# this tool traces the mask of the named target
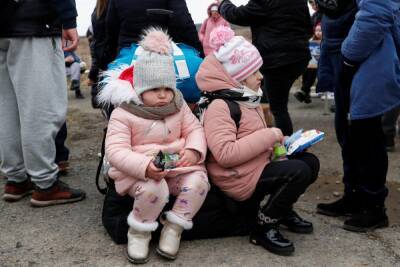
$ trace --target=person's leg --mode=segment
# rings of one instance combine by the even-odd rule
[[[69,165],[68,161],[69,157],[69,149],[65,146],[65,142],[67,138],[67,128],[66,121],[62,126],[57,134],[55,139],[56,151],[55,163],[58,165],[59,171],[61,173],[68,171]]]
[[[157,251],[160,255],[170,259],[175,259],[179,249],[180,242],[182,231],[191,229],[193,225],[192,219],[201,207],[205,199],[210,186],[205,172],[201,171],[196,171],[180,175],[174,178],[168,178],[168,183],[170,192],[177,197],[173,207],[171,211],[166,212],[166,220],[162,229],[159,244]]]
[[[310,168],[304,161],[298,160],[286,160],[284,161],[272,162],[265,167],[254,193],[254,197],[270,193],[267,203],[259,209],[257,217],[257,223],[250,237],[250,241],[255,244],[259,244],[270,251],[277,254],[284,255],[289,255],[293,253],[294,249],[293,243],[284,238],[279,232],[278,227],[281,221],[292,215],[293,205],[304,192],[309,185],[312,176],[312,172]],[[307,222],[307,227],[308,231],[303,232],[312,232],[312,224]]]
[[[352,162],[353,154],[350,145],[348,114],[348,108],[350,96],[349,92],[342,89],[340,80],[339,80],[341,69],[342,60],[340,54],[332,54],[328,63],[335,67],[332,69],[333,73],[335,88],[335,126],[336,136],[341,149],[343,164],[343,173],[344,193],[343,197],[336,201],[331,203],[321,203],[317,205],[317,212],[324,215],[333,216],[345,216],[350,214],[357,213],[360,209],[358,193],[359,185],[353,174],[354,165]]]
[[[128,239],[127,252],[129,261],[136,263],[144,263],[148,261],[149,249],[149,243],[151,239],[151,233],[157,229],[158,225],[157,219],[165,205],[168,202],[169,194],[168,186],[165,180],[157,181],[150,179],[147,181],[140,181],[136,182],[129,192],[129,195],[134,198],[133,210],[128,216],[127,220],[129,227],[127,235]]]
[[[307,104],[312,102],[310,96],[311,88],[315,82],[317,75],[317,69],[315,68],[307,68],[305,72],[303,73],[302,78],[302,86],[300,90],[301,91],[296,92],[294,95],[297,100],[301,102],[305,102]]]
[[[263,68],[262,73],[264,77],[265,89],[264,94],[267,94],[270,105],[271,111],[274,117],[276,127],[280,128],[284,135],[291,135],[293,132],[293,128],[288,109],[288,101],[289,93],[290,89],[294,82],[305,70],[308,63],[307,61],[301,61],[288,65],[271,69],[267,69]]]
[[[382,128],[382,120],[381,116],[360,120],[352,120],[350,126],[350,136],[351,148],[354,154],[354,174],[359,185],[359,197],[362,209],[360,213],[355,214],[348,220],[344,224],[344,228],[348,230],[362,232],[380,227],[384,227],[388,226],[388,219],[385,210],[385,200],[388,194],[388,188],[385,186],[388,167],[388,158],[384,140],[384,134]]]
[[[385,143],[387,151],[393,151],[395,146],[396,127],[398,116],[399,118],[400,111],[400,107],[397,107],[385,113],[382,118],[382,125],[385,137]]]
[[[80,74],[81,76],[80,69],[80,65],[78,62],[74,62],[69,68],[70,68],[71,78],[71,89],[75,91],[75,94],[76,98],[83,98],[83,96],[80,89]]]
[[[7,39],[0,39],[0,78],[1,82],[0,91],[0,124],[5,127],[0,127],[0,170],[7,178],[7,182],[4,189],[3,199],[7,201],[16,201],[31,193],[33,188],[28,178],[25,168],[21,143],[20,128],[19,113],[15,90],[9,75],[8,65],[10,64],[9,52],[10,46],[10,41]]]
[[[19,118],[21,126],[21,139],[24,161],[27,172],[37,187],[32,195],[31,204],[35,206],[45,206],[81,200],[85,198],[85,192],[78,190],[73,190],[63,183],[57,180],[58,168],[54,161],[56,155],[55,136],[66,119],[67,103],[67,89],[63,53],[61,49],[61,38],[11,38],[10,55],[9,71],[12,83],[14,87],[19,110]],[[23,79],[20,74],[24,73]]]

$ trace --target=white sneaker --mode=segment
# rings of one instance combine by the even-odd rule
[[[130,227],[128,231],[128,236],[127,234],[128,240],[127,249],[128,259],[131,263],[138,264],[146,263],[149,259],[149,243],[151,239],[151,232],[144,232],[138,231]]]
[[[183,230],[183,227],[177,224],[166,221],[160,235],[159,245],[157,249],[157,253],[166,258],[172,260],[174,260],[177,256],[180,244],[181,234]]]
[[[333,92],[329,92],[326,94],[324,93],[323,95],[322,93],[321,100],[323,100],[323,101],[327,99],[328,100],[334,100],[334,94]]]

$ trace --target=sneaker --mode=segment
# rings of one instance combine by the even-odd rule
[[[375,207],[371,209],[365,209],[358,213],[353,215],[353,216],[344,222],[343,229],[354,232],[365,232],[380,228],[388,227],[389,223],[385,208],[383,207]]]
[[[23,182],[19,183],[11,181],[7,181],[5,187],[3,196],[3,200],[10,202],[17,201],[28,195],[32,193],[34,188],[33,184],[30,179],[28,179]]]
[[[346,195],[334,202],[330,203],[321,203],[317,205],[317,213],[324,215],[336,217],[341,216],[350,216],[354,214],[359,212],[361,209],[354,199]]]
[[[328,100],[334,100],[334,94],[333,92],[329,92],[326,94],[324,93],[323,95],[322,93],[321,100],[323,100],[323,101],[327,99]]]
[[[43,189],[37,188],[33,191],[32,197],[30,201],[32,206],[39,207],[45,207],[47,206],[61,204],[75,202],[83,200],[86,196],[85,192],[81,190],[77,189],[72,189],[66,184],[58,180],[51,187],[47,189]]]

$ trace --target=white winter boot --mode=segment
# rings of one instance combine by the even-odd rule
[[[159,245],[157,249],[157,253],[166,258],[172,260],[174,260],[177,256],[180,244],[181,234],[184,229],[192,229],[192,222],[188,222],[188,221],[181,218],[170,212],[167,212],[166,215],[167,219],[165,222],[160,236]]]
[[[157,222],[151,223],[142,223],[136,220],[132,215],[131,212],[128,217],[128,222],[129,228],[127,236],[128,237],[127,252],[128,259],[131,263],[138,264],[146,263],[149,258],[149,243],[151,239],[151,232],[157,228],[158,224]]]

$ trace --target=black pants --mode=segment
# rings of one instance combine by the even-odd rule
[[[387,112],[383,115],[382,121],[382,125],[383,129],[386,139],[393,140],[393,142],[396,135],[396,127],[397,121],[399,117],[400,111],[400,107],[397,107]]]
[[[290,88],[298,77],[304,73],[308,64],[308,60],[302,60],[294,63],[275,68],[262,68],[261,71],[264,77],[264,82],[263,91],[267,96],[270,104],[270,108],[275,120],[275,125],[282,130],[284,135],[291,135],[293,132],[292,122],[288,110],[288,101]]]
[[[56,150],[56,154],[55,163],[57,163],[61,161],[68,161],[69,157],[69,149],[65,146],[65,142],[67,137],[67,127],[66,122],[65,122],[60,129],[56,136],[55,140]]]
[[[268,164],[263,171],[252,197],[242,203],[242,209],[249,212],[248,216],[255,218],[260,206],[260,203],[266,195],[270,195],[268,202],[261,210],[264,214],[271,218],[283,218],[289,215],[292,210],[292,206],[311,184],[317,179],[320,166],[318,158],[312,154],[307,152],[289,157],[289,160],[279,161],[274,161]]]
[[[336,108],[335,117],[335,127],[337,138],[342,150],[343,168],[344,173],[343,180],[346,195],[351,195],[367,208],[371,206],[379,205],[383,205],[388,193],[388,191],[385,185],[388,166],[388,158],[384,140],[384,133],[382,127],[382,117],[378,116],[370,118],[358,120],[348,120],[348,112],[350,104],[350,88],[345,88],[341,82],[342,64],[342,59],[340,55],[331,56],[338,75],[335,85],[335,104]]]
[[[302,78],[302,84],[301,91],[302,91],[307,95],[309,95],[311,90],[311,88],[315,82],[315,81],[317,77],[317,69],[315,68],[307,68],[305,72],[303,73]]]

